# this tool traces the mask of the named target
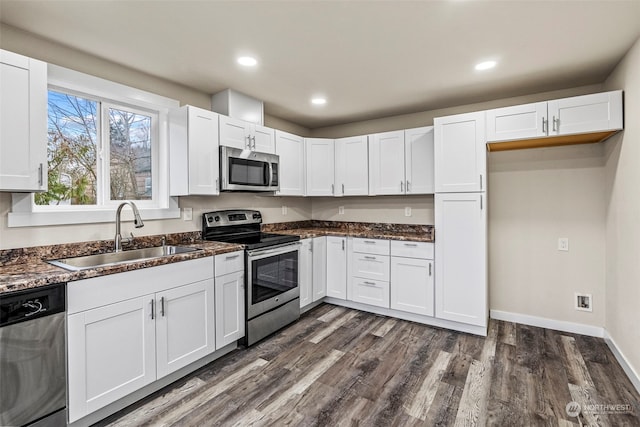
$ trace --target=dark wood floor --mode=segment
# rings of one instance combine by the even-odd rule
[[[188,426],[239,425],[399,426],[412,425],[578,426],[578,419],[567,416],[566,405],[573,400],[582,406],[582,425],[640,426],[640,397],[602,339],[491,320],[489,336],[484,338],[324,304],[303,315],[300,321],[251,348],[235,351],[142,401],[99,423],[103,426]],[[592,405],[624,405],[617,407]]]

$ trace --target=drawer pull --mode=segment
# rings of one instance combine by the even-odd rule
[[[404,243],[405,246],[412,247],[416,247],[419,245],[416,243]]]
[[[364,259],[371,260],[375,260],[378,259],[374,256],[364,256]]]
[[[366,240],[363,242],[366,244],[376,244],[376,241]]]
[[[364,281],[365,282],[361,282],[365,285],[370,286],[375,286],[373,287],[377,286],[376,284],[372,282]]]
[[[232,260],[237,258],[241,255],[237,254],[235,255],[231,256],[227,256],[226,255],[225,260]]]

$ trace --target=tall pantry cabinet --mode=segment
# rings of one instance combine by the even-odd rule
[[[485,336],[488,322],[487,279],[487,196],[485,132],[485,112],[477,112],[434,119],[435,190],[435,227],[437,234],[435,241],[435,317],[477,327],[476,332]]]

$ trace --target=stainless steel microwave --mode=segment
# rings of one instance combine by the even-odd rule
[[[235,148],[222,146],[220,149],[220,157],[221,191],[243,191],[258,192],[260,191],[271,192],[279,190],[279,157],[273,154],[263,153]]]

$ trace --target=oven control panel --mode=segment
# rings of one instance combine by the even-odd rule
[[[263,221],[259,211],[249,210],[227,210],[225,211],[216,211],[203,214],[203,218],[204,226],[209,228],[234,225],[259,224]]]

